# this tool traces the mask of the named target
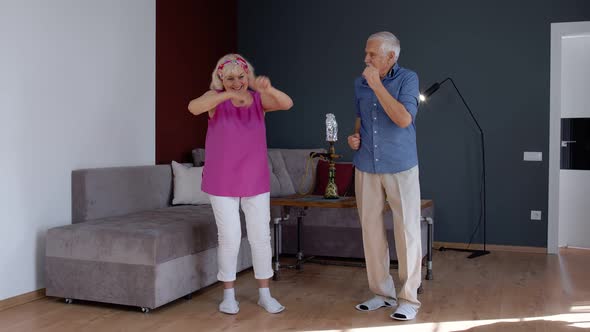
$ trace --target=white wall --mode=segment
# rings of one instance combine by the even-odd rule
[[[154,164],[155,152],[155,0],[0,0],[0,300],[44,288],[44,234],[48,228],[71,223],[70,176],[72,169],[108,166]]]
[[[559,246],[569,246],[590,248],[590,209],[588,198],[590,194],[590,171],[580,170],[560,170],[559,221],[559,233],[558,240]],[[562,40],[561,113],[562,118],[577,118],[581,117],[590,118],[590,95],[589,91],[590,83],[590,35],[563,36]]]

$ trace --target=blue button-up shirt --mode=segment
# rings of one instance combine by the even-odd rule
[[[415,119],[417,113],[419,92],[419,81],[416,73],[400,66],[396,63],[382,80],[383,84],[389,93],[398,101],[405,106],[406,110],[411,114],[412,122],[408,127],[404,128],[399,127],[390,119],[365,79],[361,76],[355,80],[355,96],[357,117],[361,118],[361,125],[360,132],[361,142],[359,150],[355,153],[354,160],[355,167],[364,172],[373,173],[396,173],[404,171],[418,165],[416,142]]]

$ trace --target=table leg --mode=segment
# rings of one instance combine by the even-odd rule
[[[428,252],[427,271],[426,280],[432,280],[433,278],[433,274],[432,267],[433,269],[432,258],[433,236],[433,219],[430,217],[426,217],[428,218],[425,218],[428,224]]]
[[[304,261],[304,256],[302,248],[302,233],[303,219],[306,214],[307,206],[299,211],[297,218],[297,252],[296,257],[297,261],[295,266],[297,270],[300,270]]]
[[[275,218],[273,219],[274,227],[274,255],[273,268],[274,272],[273,276],[273,280],[279,280],[280,278],[280,264],[279,259],[280,247],[279,249],[280,242],[279,235],[280,237],[279,230],[279,223],[280,223],[282,219],[280,216],[279,218]]]

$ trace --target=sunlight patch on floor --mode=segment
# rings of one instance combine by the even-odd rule
[[[386,332],[411,332],[415,331],[436,332],[448,332],[461,331],[477,327],[500,323],[516,323],[540,321],[555,322],[563,322],[569,326],[584,329],[590,327],[590,313],[570,313],[566,314],[562,314],[547,316],[520,318],[501,319],[462,321],[443,322],[435,323],[400,324],[392,322],[392,325],[375,327],[358,328],[334,330],[306,331],[304,332]]]
[[[590,312],[590,305],[574,305],[570,308],[570,312],[575,312],[573,313],[582,312]]]

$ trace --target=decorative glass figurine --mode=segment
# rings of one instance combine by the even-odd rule
[[[337,199],[339,198],[337,186],[335,182],[335,159],[342,157],[335,154],[334,142],[338,141],[337,140],[337,134],[338,128],[336,120],[334,114],[328,113],[326,116],[326,139],[330,145],[328,153],[323,156],[325,160],[329,160],[329,178],[327,186],[325,191],[324,198],[329,199]]]
[[[337,140],[337,135],[338,127],[334,114],[330,113],[326,114],[326,141],[331,142],[336,142]]]

